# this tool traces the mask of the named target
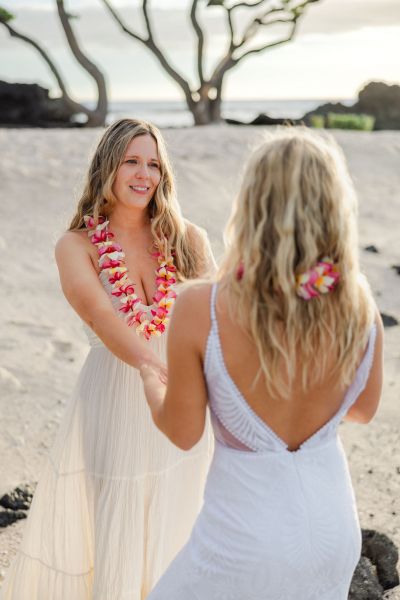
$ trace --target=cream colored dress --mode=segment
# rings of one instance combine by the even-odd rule
[[[7,574],[0,595],[2,600],[144,600],[168,565],[187,540],[201,505],[204,485],[211,452],[211,438],[208,426],[201,441],[189,452],[179,451],[153,425],[138,371],[115,357],[89,329],[88,335],[91,348],[79,377],[75,391],[68,405],[54,446],[45,464],[31,507],[21,547]],[[165,357],[166,335],[148,342],[159,356]],[[103,273],[100,277],[109,294],[111,289]],[[110,295],[111,301],[120,306],[117,299]]]

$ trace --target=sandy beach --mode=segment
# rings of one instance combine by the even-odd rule
[[[0,163],[1,203],[0,248],[3,259],[0,274],[1,303],[0,320],[0,457],[0,495],[22,483],[35,482],[39,479],[42,461],[52,443],[67,402],[88,349],[81,323],[61,294],[53,253],[55,241],[67,226],[80,191],[90,154],[103,130],[66,129],[62,130],[0,129]],[[400,265],[400,132],[350,132],[338,131],[333,134],[344,150],[359,197],[359,243],[362,266],[370,282],[381,311],[400,320],[400,276],[391,265]],[[254,127],[208,126],[164,131],[177,178],[178,192],[184,215],[207,230],[217,258],[221,256],[223,250],[222,235],[246,160],[252,149],[270,129]],[[383,398],[378,414],[372,423],[366,426],[347,424],[341,425],[341,434],[346,448],[358,503],[361,526],[387,533],[400,548],[400,325],[385,328],[385,380]],[[13,555],[24,528],[24,520],[0,531],[0,582]],[[379,252],[365,251],[372,244]]]

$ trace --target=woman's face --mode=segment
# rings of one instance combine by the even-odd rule
[[[112,188],[114,194],[119,202],[128,207],[142,208],[146,208],[154,195],[161,178],[160,163],[156,142],[151,135],[146,134],[138,136],[131,140],[128,146],[122,163],[118,169]]]

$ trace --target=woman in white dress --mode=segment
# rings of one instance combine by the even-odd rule
[[[344,417],[364,424],[373,417],[380,399],[382,379],[382,324],[365,280],[361,280],[358,261],[354,193],[340,152],[331,141],[306,131],[291,130],[277,135],[257,149],[250,161],[228,230],[230,243],[216,284],[193,284],[177,301],[168,341],[168,384],[166,390],[152,366],[142,365],[141,372],[155,424],[178,446],[190,451],[203,434],[207,403],[210,408],[216,444],[206,487],[204,504],[188,542],[149,595],[150,600],[347,600],[350,582],[360,554],[360,528],[346,459],[338,435],[338,425]]]
[[[210,456],[209,438],[206,434],[189,454],[173,446],[154,426],[145,399],[138,369],[143,362],[150,363],[161,378],[165,376],[165,332],[179,281],[206,274],[214,265],[207,238],[202,231],[182,218],[175,196],[172,174],[161,134],[153,125],[125,118],[109,127],[100,141],[90,166],[85,188],[69,230],[57,243],[56,257],[65,296],[85,324],[91,347],[53,448],[48,458],[35,493],[22,544],[5,580],[0,600],[143,600],[174,556],[186,541],[199,510]]]

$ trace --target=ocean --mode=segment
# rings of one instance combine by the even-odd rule
[[[132,117],[148,120],[160,127],[184,127],[193,125],[193,119],[184,102],[180,101],[121,101],[119,102],[110,102],[108,119],[109,123],[119,118]],[[304,100],[261,100],[225,101],[222,106],[222,118],[229,118],[245,122],[249,122],[262,112],[273,118],[300,118],[307,112],[328,101],[324,99],[308,99]],[[333,100],[351,104],[354,100]]]

